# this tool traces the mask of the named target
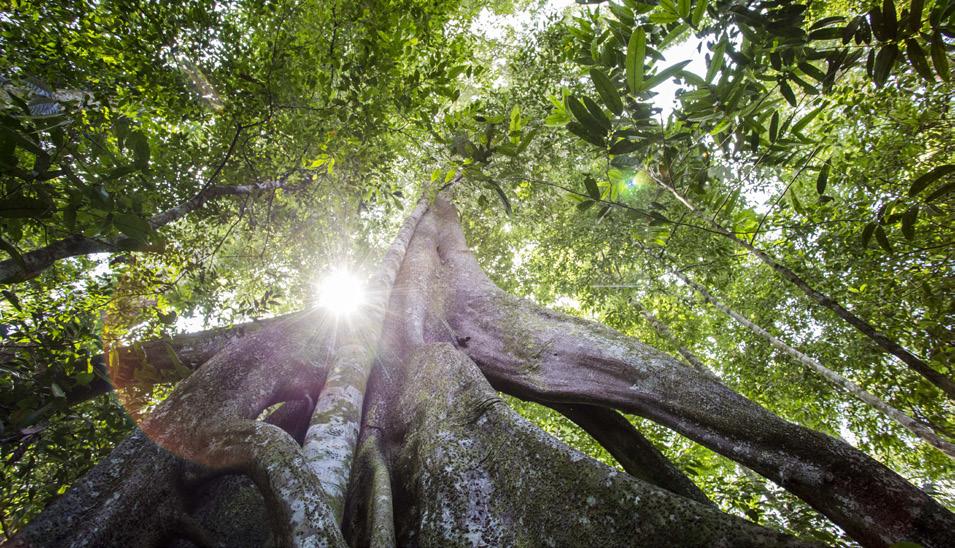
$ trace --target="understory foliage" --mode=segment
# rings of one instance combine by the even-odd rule
[[[176,359],[172,368],[141,367],[126,380],[123,399],[105,390],[113,349],[215,326],[230,326],[314,306],[317,279],[334,267],[369,274],[423,189],[438,187],[461,175],[455,198],[468,241],[482,267],[502,289],[547,307],[601,323],[678,357],[686,349],[726,385],[789,421],[843,439],[897,472],[949,509],[955,509],[955,464],[950,457],[792,358],[709,303],[672,272],[683,273],[744,317],[932,430],[949,443],[955,441],[955,409],[941,389],[781,275],[777,263],[943,376],[955,378],[953,247],[955,240],[955,88],[952,83],[955,5],[947,1],[686,0],[581,2],[411,0],[188,2],[16,1],[0,12],[0,278],[4,300],[0,304],[0,526],[8,539],[112,449],[192,368]],[[629,419],[721,509],[774,529],[835,544],[851,544],[845,533],[803,502],[759,475],[662,426],[631,415]],[[505,401],[544,430],[605,463],[619,467],[607,451],[569,420],[549,408],[508,397]]]

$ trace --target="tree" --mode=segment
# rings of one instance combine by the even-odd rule
[[[714,378],[599,325],[556,314],[504,294],[488,280],[468,251],[452,205],[440,195],[432,205],[423,200],[404,225],[373,283],[367,314],[351,325],[306,310],[227,345],[180,385],[116,451],[24,530],[11,545],[139,545],[183,538],[200,545],[255,543],[269,537],[283,545],[394,543],[486,542],[493,544],[546,540],[559,544],[584,542],[764,545],[801,544],[648,482],[620,474],[555,442],[507,409],[491,387],[553,405],[575,404],[578,415],[618,409],[647,416],[750,466],[801,496],[865,544],[875,546],[908,540],[931,546],[949,545],[955,519],[947,510],[880,464],[844,443],[786,422],[727,389]],[[612,428],[612,421],[596,421],[599,428]],[[281,403],[264,421],[255,419]],[[617,439],[640,436],[629,430]]]
[[[949,55],[955,9],[941,2],[817,5],[789,1],[598,2],[549,20],[532,3],[415,0],[195,2],[19,2],[0,19],[0,260],[0,456],[0,529],[14,543],[160,544],[439,543],[485,540],[489,544],[598,542],[799,544],[785,534],[837,544],[950,543],[954,461],[940,451],[952,448],[950,257],[953,160]],[[315,274],[344,265],[359,271],[383,254],[382,266],[367,272],[373,297],[360,315],[347,318],[311,306]],[[523,30],[483,35],[496,13],[523,9],[534,23]],[[676,87],[673,115],[660,116],[659,88]],[[694,46],[703,67],[673,54],[679,44]],[[680,353],[691,368],[638,341]],[[666,274],[657,257],[670,257],[680,270]]]

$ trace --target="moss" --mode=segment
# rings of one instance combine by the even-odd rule
[[[471,361],[447,344],[427,346],[413,358],[415,369],[399,402],[409,430],[397,464],[404,475],[404,488],[411,492],[416,505],[403,516],[405,536],[399,541],[424,545],[583,545],[620,546],[624,545],[739,546],[795,545],[799,542],[650,485],[620,473],[565,446],[534,427],[500,402]]]

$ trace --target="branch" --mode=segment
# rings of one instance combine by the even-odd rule
[[[884,350],[894,355],[914,371],[918,373],[945,393],[949,399],[955,399],[955,381],[930,366],[923,360],[880,331],[874,326],[849,310],[831,296],[816,289],[794,271],[748,241],[740,238],[730,230],[703,215],[701,210],[680,193],[672,184],[654,176],[655,181],[693,214],[710,225],[715,232],[741,246],[773,270],[781,277],[797,287],[814,302],[830,310]]]
[[[70,257],[132,249],[143,251],[151,249],[148,245],[123,236],[119,236],[106,240],[100,240],[79,235],[72,235],[44,247],[25,253],[22,257],[25,269],[16,261],[11,259],[0,262],[0,284],[10,284],[22,282],[34,278],[58,261]],[[246,185],[226,186],[210,186],[200,191],[187,201],[157,214],[150,219],[149,224],[154,230],[173,222],[201,207],[209,201],[224,196],[248,195],[287,187],[287,177],[279,180]]]
[[[436,204],[444,236],[438,249],[451,286],[447,299],[447,323],[458,337],[468,341],[466,351],[497,390],[525,399],[565,404],[589,404],[617,409],[653,420],[763,475],[806,501],[863,544],[877,546],[909,539],[927,545],[952,545],[955,516],[923,492],[880,463],[842,441],[786,421],[726,387],[723,383],[631,338],[600,324],[546,310],[532,303],[506,294],[484,275],[474,255],[470,253],[453,206]]]
[[[712,504],[703,492],[626,419],[623,415],[611,409],[595,406],[578,404],[568,405],[550,403],[546,404],[564,415],[582,428],[613,456],[629,474],[681,496],[707,504]]]

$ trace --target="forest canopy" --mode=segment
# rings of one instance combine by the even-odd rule
[[[147,355],[146,345],[212,330],[252,329],[298,310],[349,304],[336,297],[358,292],[419,200],[452,185],[462,229],[480,266],[501,289],[541,306],[601,323],[674,356],[790,422],[843,440],[902,476],[949,510],[955,510],[955,263],[954,4],[948,1],[678,0],[521,0],[13,1],[0,11],[0,510],[3,540],[9,540],[113,449],[197,367],[175,341],[160,349],[168,358],[117,373],[121,355]],[[848,534],[800,499],[741,464],[646,418],[627,414],[628,419],[721,510],[778,531],[837,545],[854,545]],[[570,419],[548,407],[506,395],[507,404],[564,443],[620,470],[623,464]]]

